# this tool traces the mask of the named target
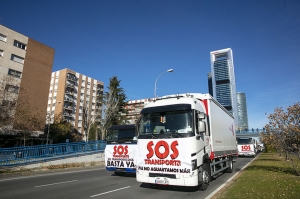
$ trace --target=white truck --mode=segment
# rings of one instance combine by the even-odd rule
[[[124,173],[135,173],[136,171],[137,140],[136,139],[136,125],[132,124],[128,124],[126,125],[115,125],[109,128],[107,135],[107,138],[105,150],[105,165],[107,171],[113,171],[115,174],[121,176],[126,174]]]
[[[168,185],[189,186],[199,187],[200,190],[206,190],[209,183],[213,176],[225,171],[231,173],[233,170],[233,161],[237,155],[236,135],[234,125],[234,118],[225,108],[208,94],[194,93],[190,93],[165,96],[154,100],[145,105],[141,112],[141,118],[138,125],[137,164],[136,178],[138,182],[147,183]]]
[[[241,138],[237,138],[238,150],[238,156],[250,156],[255,157],[257,152],[256,146],[256,142],[253,138],[249,137],[239,137]]]

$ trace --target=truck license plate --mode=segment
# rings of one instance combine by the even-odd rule
[[[161,180],[157,179],[156,181],[155,179],[155,184],[159,184],[168,185],[169,183],[169,181],[167,180]]]

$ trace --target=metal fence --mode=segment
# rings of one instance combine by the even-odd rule
[[[56,159],[60,159],[68,157],[83,155],[96,152],[103,152],[106,145],[106,141],[94,141],[92,142],[76,142],[60,144],[55,144],[41,145],[21,147],[4,148],[0,148],[0,166],[8,166],[25,165],[31,163],[44,162]]]

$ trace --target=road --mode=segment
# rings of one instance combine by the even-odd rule
[[[8,175],[4,177],[0,177],[0,199],[18,199],[22,198],[39,199],[68,199],[66,198],[79,199],[91,198],[120,199],[141,199],[151,199],[155,198],[159,199],[164,198],[181,199],[183,198],[188,199],[205,198],[240,170],[254,158],[238,158],[234,165],[234,173],[225,173],[219,176],[214,180],[210,184],[206,191],[201,191],[185,187],[163,186],[150,186],[150,185],[137,182],[134,175],[116,176],[112,173],[105,170],[105,168],[95,168],[74,169],[65,171],[49,172],[45,172],[38,174],[34,174],[30,173],[26,176],[21,177]]]

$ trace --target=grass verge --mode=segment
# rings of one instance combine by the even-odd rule
[[[297,176],[292,165],[291,161],[285,161],[284,157],[276,153],[263,153],[258,157],[244,170],[240,174],[237,178],[233,180],[229,187],[225,187],[221,193],[217,194],[218,196],[213,198],[220,199],[231,199],[250,198],[260,199],[279,198],[283,199],[287,198],[299,198],[300,190],[300,176]],[[293,157],[294,163],[300,171],[300,161],[297,157]]]

